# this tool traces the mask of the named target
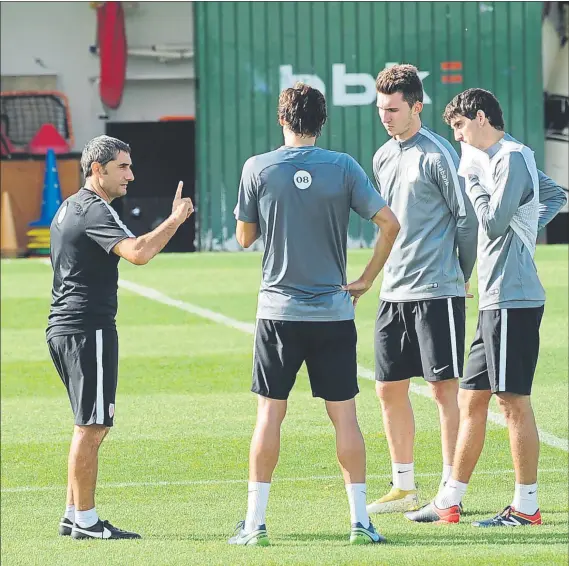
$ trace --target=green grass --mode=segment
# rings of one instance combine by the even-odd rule
[[[64,389],[52,365],[45,342],[45,326],[50,300],[51,269],[35,260],[2,261],[1,387],[2,399],[2,563],[8,565],[221,565],[256,564],[294,565],[475,564],[568,564],[568,455],[564,451],[542,444],[540,460],[540,501],[545,525],[539,528],[481,531],[470,526],[472,520],[492,515],[511,501],[514,482],[506,429],[490,423],[485,448],[465,499],[467,512],[461,524],[451,527],[411,524],[399,515],[379,516],[373,521],[390,542],[376,548],[348,546],[349,514],[344,488],[335,458],[334,435],[321,400],[312,399],[304,370],[297,381],[283,428],[282,451],[271,492],[267,520],[272,548],[231,548],[226,541],[245,512],[248,447],[255,420],[255,400],[250,388],[252,336],[121,290],[118,319],[121,357],[115,426],[101,450],[97,509],[103,518],[143,534],[143,540],[107,543],[74,541],[56,536],[57,522],[64,508],[67,452],[73,420]],[[163,255],[142,269],[121,262],[121,278],[157,289],[171,297],[204,307],[244,322],[254,322],[261,259],[258,253]],[[541,353],[532,398],[539,428],[563,439],[568,437],[568,321],[567,246],[549,246],[538,248],[537,263],[548,297],[542,329]],[[388,489],[390,462],[372,381],[361,380],[358,413],[368,452],[368,496],[374,499]],[[441,466],[439,425],[435,404],[427,398],[412,395],[417,424],[416,467],[422,500],[432,497],[438,485]],[[358,304],[359,362],[368,369],[373,367],[373,329],[379,285]],[[349,252],[349,275],[356,277],[369,257],[369,249]],[[467,343],[473,338],[477,312],[474,300],[468,308]]]

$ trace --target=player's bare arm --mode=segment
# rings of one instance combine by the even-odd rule
[[[260,235],[260,231],[257,223],[246,222],[238,220],[236,228],[236,238],[239,244],[244,248],[248,248],[257,240]]]
[[[113,252],[117,255],[125,259],[135,265],[142,265],[146,264],[162,250],[173,236],[179,227],[184,222],[190,217],[194,210],[193,204],[190,198],[182,197],[183,182],[181,180],[178,185],[173,203],[171,215],[153,231],[136,238],[126,238],[114,246]]]
[[[359,279],[343,287],[345,290],[349,291],[355,306],[359,299],[366,291],[370,289],[386,262],[400,229],[400,225],[395,215],[389,207],[385,206],[379,211],[374,216],[371,220],[379,227],[379,233],[374,248],[373,255]]]

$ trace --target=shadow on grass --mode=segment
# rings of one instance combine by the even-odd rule
[[[546,525],[567,525],[567,508],[559,507],[555,508],[550,507],[545,509],[541,508],[542,519]],[[487,508],[483,509],[479,508],[465,507],[464,511],[461,513],[462,521],[466,517],[471,518],[475,516],[479,516],[482,518],[487,518],[492,517],[502,512],[502,509],[493,508]],[[559,520],[552,516],[557,514],[563,514],[566,515]]]
[[[548,545],[567,544],[568,540],[566,533],[549,532],[537,529],[524,528],[518,529],[514,532],[510,529],[502,529],[498,532],[472,528],[472,531],[443,529],[439,526],[424,526],[423,530],[411,533],[407,532],[401,533],[381,532],[387,539],[386,545],[393,547],[455,545],[481,546],[506,544],[541,545]],[[326,533],[302,534],[272,536],[271,542],[325,542],[348,543],[349,536],[345,533]]]
[[[538,529],[525,528],[515,529],[500,528],[490,530],[473,528],[468,530],[452,531],[444,527],[442,531],[440,526],[425,526],[426,530],[412,533],[387,535],[389,544],[395,546],[428,546],[449,545],[460,546],[464,545],[485,547],[489,545],[545,545],[567,544],[567,534],[557,532],[549,532]]]
[[[537,528],[528,527],[515,529],[511,528],[483,529],[460,529],[434,525],[424,525],[413,532],[382,532],[387,538],[386,546],[393,547],[426,546],[476,546],[485,547],[489,545],[538,545],[543,546],[563,544],[567,545],[568,539],[566,533],[552,532]],[[349,545],[349,533],[345,532],[314,533],[270,534],[271,546],[285,546],[296,543],[335,543],[335,545]],[[187,533],[172,533],[162,532],[161,534],[147,535],[143,538],[154,540],[187,541],[206,543],[226,543],[230,535],[225,536],[216,536]]]
[[[316,533],[312,535],[302,534],[293,534],[283,535],[278,533],[274,536],[269,535],[272,546],[278,546],[284,542],[332,542],[339,543],[349,541],[349,532],[336,533],[338,534],[328,533]],[[144,539],[161,540],[192,541],[195,542],[223,542],[227,543],[232,533],[222,536],[216,536],[187,533],[171,533],[163,532],[159,534],[149,535],[145,535]]]

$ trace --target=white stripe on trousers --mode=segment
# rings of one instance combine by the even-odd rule
[[[448,311],[449,317],[449,323],[451,346],[452,358],[454,377],[460,377],[458,365],[457,343],[456,338],[456,332],[454,316],[452,298],[447,298]]]
[[[104,414],[103,373],[103,330],[101,329],[96,330],[96,363],[97,369],[96,400],[96,408],[95,419],[96,424],[104,424],[105,412]]]
[[[508,313],[507,309],[500,309],[501,316],[500,317],[500,347],[498,365],[499,363],[499,372],[498,391],[506,391],[506,375],[507,353],[507,331]]]

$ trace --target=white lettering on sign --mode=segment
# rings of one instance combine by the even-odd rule
[[[376,97],[375,80],[371,75],[364,73],[346,73],[346,66],[343,64],[332,64],[333,90],[333,104],[339,106],[357,106],[371,104]],[[363,92],[347,93],[347,87],[363,87]]]
[[[375,84],[375,79],[372,75],[365,73],[346,73],[346,65],[342,63],[334,63],[332,67],[332,104],[338,106],[359,106],[373,103],[376,97]],[[317,89],[326,95],[326,86],[324,82],[317,74],[295,74],[292,65],[281,65],[279,69],[280,77],[280,90],[291,87],[298,81],[303,82]],[[427,71],[419,71],[418,75],[422,82],[431,73]],[[424,104],[433,103],[428,95],[424,90]],[[348,92],[348,87],[358,87],[360,92]],[[385,69],[397,64],[396,62],[386,62]]]
[[[297,82],[302,82],[320,91],[325,95],[325,83],[317,75],[303,74],[294,75],[292,65],[281,65],[279,69],[280,71],[280,91],[293,86]]]

